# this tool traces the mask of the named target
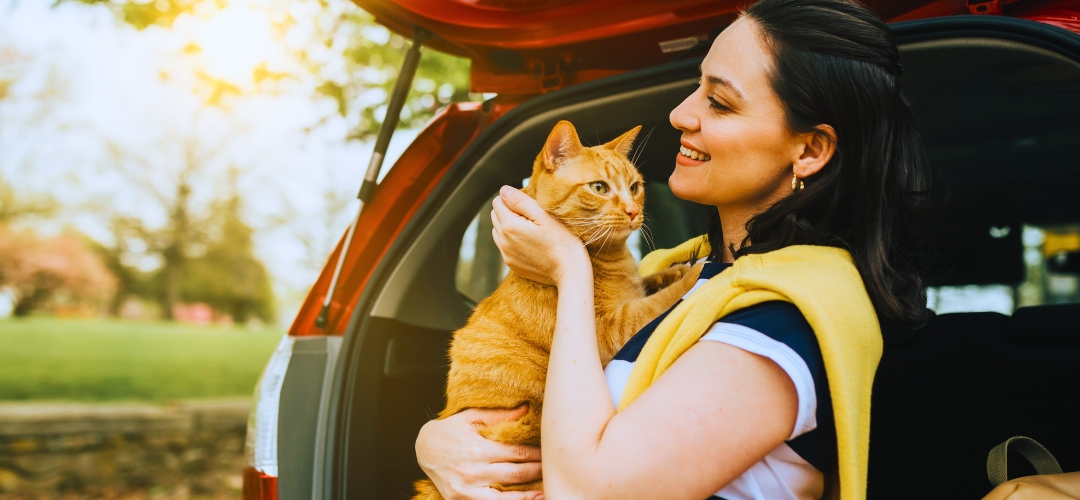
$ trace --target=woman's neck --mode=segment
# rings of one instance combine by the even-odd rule
[[[714,245],[718,244],[722,245],[721,262],[732,263],[734,260],[731,250],[733,247],[737,249],[740,247],[747,234],[746,227],[746,222],[750,220],[754,214],[752,210],[740,210],[739,208],[725,207],[717,207],[721,224],[721,234],[718,242],[709,242]]]

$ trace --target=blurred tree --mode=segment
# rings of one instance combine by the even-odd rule
[[[298,57],[309,64],[314,74],[324,76],[318,91],[336,102],[338,113],[352,124],[349,139],[368,140],[375,136],[383,119],[398,72],[411,42],[376,23],[372,16],[349,3],[343,2],[346,8],[324,1],[323,6],[327,19],[318,24],[321,43],[298,53]],[[466,101],[474,97],[469,92],[469,69],[468,60],[426,48],[423,53],[412,88],[401,114],[400,128],[419,128],[440,108],[451,102]],[[339,61],[345,62],[343,70],[333,71],[340,65]]]
[[[153,25],[165,27],[170,27],[175,19],[181,14],[190,13],[197,2],[193,0],[143,1],[135,1],[113,2],[109,0],[74,0],[75,2],[87,4],[103,4],[108,6],[124,21],[141,30]],[[221,3],[219,0],[213,1]]]
[[[242,324],[255,317],[269,323],[274,320],[274,298],[269,274],[254,252],[254,229],[243,220],[243,203],[237,184],[240,173],[234,166],[228,170],[229,190],[223,197],[199,200],[195,196],[197,191],[214,185],[220,176],[215,174],[214,164],[219,163],[223,147],[230,143],[228,136],[213,146],[208,146],[195,135],[181,140],[182,152],[171,157],[181,160],[171,166],[115,147],[117,168],[137,188],[146,193],[165,216],[165,224],[149,225],[141,216],[118,216],[113,219],[114,246],[105,248],[106,262],[119,279],[119,295],[130,294],[159,301],[164,319],[173,319],[174,307],[182,303],[202,302]],[[161,265],[156,271],[145,273],[125,263],[141,255],[154,257]],[[122,297],[117,297],[114,308],[122,304]]]
[[[271,5],[260,4],[261,8],[278,10],[274,27],[284,39],[293,33],[303,34],[306,43],[294,46],[292,55],[305,77],[313,76],[316,80],[313,87],[318,95],[331,100],[336,104],[336,113],[350,124],[349,140],[368,140],[373,138],[384,116],[394,82],[409,45],[407,40],[376,23],[373,17],[347,0],[295,0]],[[471,100],[474,96],[469,93],[469,60],[425,49],[413,86],[402,113],[400,127],[419,128],[441,107],[451,102]],[[169,29],[181,16],[204,14],[225,8],[228,3],[224,0],[56,0],[108,6],[121,20],[140,30],[154,25]],[[301,79],[301,75],[271,71],[264,64],[255,68],[252,77],[257,83],[267,80]],[[220,92],[237,91],[231,83],[203,76],[207,82],[217,85]],[[184,51],[194,53],[203,49],[192,43]],[[312,129],[329,121],[328,115]]]
[[[148,195],[150,199],[165,216],[165,224],[153,226],[147,223],[141,215],[116,216],[113,220],[113,229],[116,236],[115,246],[108,250],[120,259],[133,243],[142,249],[142,253],[159,258],[161,267],[150,287],[143,290],[157,290],[164,319],[173,319],[173,308],[182,301],[182,281],[190,259],[206,242],[212,219],[197,208],[193,197],[197,184],[210,182],[207,170],[219,154],[227,139],[213,148],[204,148],[195,135],[179,140],[180,154],[170,156],[176,163],[170,164],[111,145],[117,170],[137,189]]]
[[[268,323],[274,321],[274,300],[270,277],[261,261],[255,256],[253,236],[254,230],[242,219],[242,201],[233,181],[232,195],[216,205],[213,216],[213,235],[206,247],[205,253],[190,260],[182,283],[182,296],[186,302],[204,302],[218,312],[230,315],[234,322],[244,324],[254,317]]]
[[[374,18],[347,0],[54,0],[58,3],[85,4],[91,9],[109,9],[120,21],[138,30],[172,30],[182,38],[156,66],[146,68],[166,86],[192,92],[202,110],[221,119],[203,122],[197,114],[192,131],[182,122],[161,142],[124,138],[97,126],[78,130],[99,137],[111,154],[104,175],[122,174],[125,195],[149,200],[137,206],[106,198],[95,215],[112,225],[114,241],[98,251],[118,279],[118,290],[112,309],[116,311],[126,296],[154,297],[168,319],[175,304],[199,295],[190,288],[189,275],[207,278],[207,287],[222,285],[223,267],[217,268],[217,282],[201,270],[210,269],[208,254],[236,264],[257,285],[245,291],[215,292],[215,307],[232,314],[262,317],[265,313],[260,287],[270,290],[264,267],[247,265],[257,261],[230,254],[220,238],[224,209],[216,208],[207,192],[220,184],[220,164],[239,158],[240,166],[257,172],[258,160],[243,152],[233,156],[218,153],[245,133],[228,120],[242,117],[270,94],[313,99],[315,118],[304,116],[300,136],[324,142],[329,137],[362,142],[373,139],[383,118],[393,86],[410,41],[375,23]],[[401,117],[400,128],[419,128],[447,103],[478,98],[468,93],[468,60],[426,49]],[[281,224],[295,230],[308,252],[307,260],[317,271],[339,238],[357,187],[339,172],[333,172],[316,209],[303,204],[292,217],[284,213]],[[231,24],[237,11],[268,23],[273,44],[284,56],[267,57],[253,67],[249,79],[214,70],[208,62],[221,48],[199,33],[213,23],[219,29],[224,21],[224,49],[233,49],[249,40],[238,38],[243,22]],[[248,297],[256,305],[226,306],[221,298],[227,295]],[[320,165],[304,165],[317,176],[331,169]],[[182,115],[174,114],[160,117],[163,122]],[[357,161],[359,171],[367,158]],[[261,232],[267,224],[256,224]]]
[[[92,241],[89,246],[101,257],[103,263],[116,279],[116,290],[107,306],[108,315],[115,317],[121,314],[124,303],[128,300],[134,298],[139,298],[155,300],[161,295],[159,290],[154,290],[150,274],[142,270],[128,262],[134,251],[130,248],[132,244],[127,227],[128,220],[124,218],[117,218],[112,221],[113,244],[111,246]]]
[[[0,225],[10,224],[18,220],[35,217],[47,217],[53,215],[58,210],[59,206],[54,197],[44,194],[25,191],[18,192],[4,178],[0,176]]]
[[[40,309],[63,302],[70,304],[81,303],[100,305],[110,298],[115,288],[115,279],[95,252],[87,246],[85,238],[67,232],[55,238],[41,238],[30,230],[17,231],[0,224],[0,287],[10,287],[15,293],[14,315],[23,316]]]

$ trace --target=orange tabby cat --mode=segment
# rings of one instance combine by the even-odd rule
[[[524,191],[583,240],[593,263],[597,335],[601,360],[605,367],[624,343],[641,328],[668,309],[694,285],[700,267],[677,266],[641,279],[636,264],[625,242],[630,233],[642,225],[643,179],[627,156],[640,125],[603,146],[583,147],[572,124],[563,120],[556,125],[534,163],[533,173]],[[469,408],[513,408],[527,402],[530,411],[518,420],[480,429],[482,436],[508,444],[539,445],[541,412],[549,353],[553,336],[558,290],[518,276],[511,271],[494,293],[479,304],[464,327],[455,332],[449,354],[451,361],[447,390],[447,407],[439,414],[442,419]],[[442,498],[429,480],[418,481],[416,500]],[[499,489],[529,490],[542,488],[541,482],[523,485],[492,485]]]

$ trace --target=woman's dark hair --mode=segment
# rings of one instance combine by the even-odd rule
[[[817,125],[828,124],[837,132],[836,150],[831,160],[816,174],[804,180],[805,188],[778,202],[746,223],[747,236],[739,249],[730,248],[735,257],[766,252],[795,244],[825,245],[845,248],[850,252],[878,314],[899,324],[919,325],[926,316],[925,293],[918,267],[914,219],[922,212],[930,181],[913,113],[897,85],[902,68],[891,31],[876,14],[853,0],[761,0],[744,11],[744,17],[754,22],[765,45],[774,57],[770,80],[785,109],[788,127],[792,133],[814,132]],[[716,217],[710,227],[709,241],[719,243],[722,229]],[[713,258],[722,255],[722,245],[714,245]]]

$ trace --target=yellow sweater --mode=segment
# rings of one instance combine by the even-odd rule
[[[637,358],[619,405],[620,410],[632,403],[684,352],[697,342],[714,322],[734,311],[766,301],[784,300],[797,306],[817,336],[827,375],[835,419],[838,450],[839,496],[842,500],[864,500],[866,487],[872,381],[882,352],[882,340],[878,320],[860,276],[848,252],[832,247],[799,245],[761,254],[746,255],[736,260],[732,267],[711,279],[673,310],[658,326]],[[669,250],[658,250],[647,255],[640,264],[641,274],[648,274],[691,259],[698,249],[701,256],[709,253],[709,245],[700,237]]]

